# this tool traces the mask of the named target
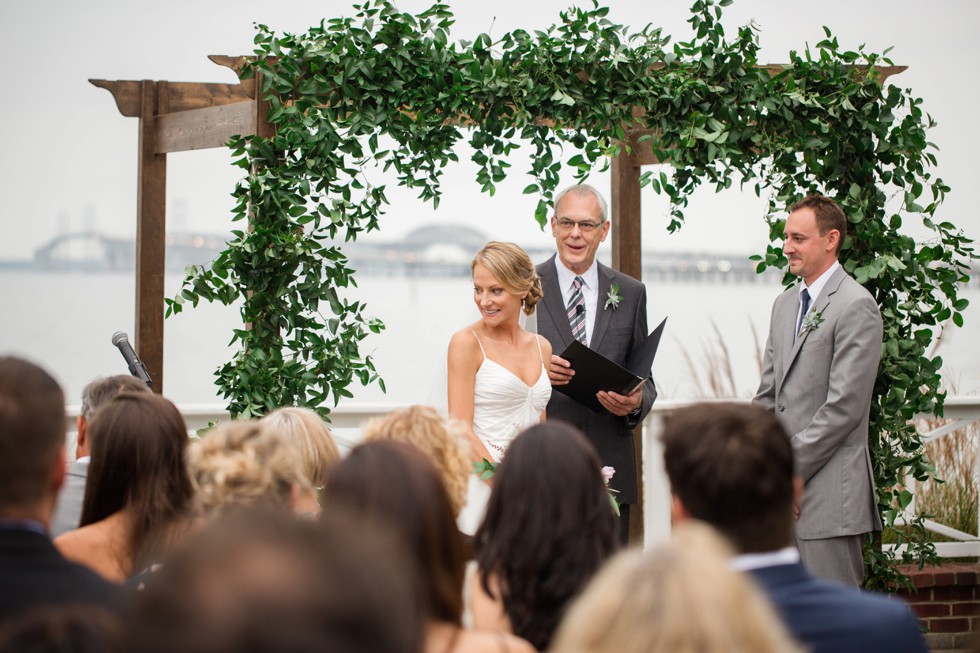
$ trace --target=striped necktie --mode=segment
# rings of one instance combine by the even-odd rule
[[[573,336],[583,344],[587,344],[586,340],[585,317],[585,300],[582,288],[584,281],[581,276],[576,276],[572,284],[573,290],[572,294],[567,306],[567,311],[569,322]]]

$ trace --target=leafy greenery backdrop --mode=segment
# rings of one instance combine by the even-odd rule
[[[748,24],[729,39],[720,20],[727,0],[696,0],[690,10],[691,39],[674,43],[652,25],[634,33],[607,20],[607,8],[570,9],[552,26],[540,31],[517,30],[493,39],[484,33],[472,42],[451,40],[452,12],[444,2],[416,15],[402,13],[388,0],[367,0],[353,17],[329,19],[301,34],[279,34],[258,25],[254,60],[245,73],[258,76],[275,135],[235,138],[231,144],[246,175],[235,191],[240,229],[211,266],[191,269],[178,296],[168,302],[168,314],[180,312],[185,302],[242,300],[242,318],[250,328],[234,331],[241,350],[216,373],[231,414],[248,418],[283,404],[312,405],[325,413],[345,395],[352,380],[381,383],[371,359],[360,354],[359,342],[384,326],[366,316],[361,303],[341,299],[337,290],[357,284],[338,242],[376,228],[387,203],[385,186],[372,183],[372,171],[394,170],[398,184],[417,190],[420,199],[439,203],[441,171],[458,158],[452,146],[468,139],[480,188],[491,195],[509,171],[508,156],[523,142],[534,149],[526,192],[540,197],[534,218],[543,225],[563,171],[562,154],[575,152],[565,165],[580,180],[628,147],[630,129],[642,129],[659,159],[672,165],[643,173],[642,182],[670,199],[671,232],[682,225],[689,195],[703,183],[722,191],[737,183],[767,198],[771,246],[756,258],[760,269],[787,266],[780,246],[786,206],[809,192],[822,192],[840,201],[849,217],[850,230],[842,256],[845,268],[873,293],[881,308],[886,333],[872,408],[871,446],[880,510],[890,527],[913,496],[901,484],[908,473],[921,480],[931,472],[918,435],[908,421],[915,413],[941,413],[940,360],[925,353],[937,327],[949,320],[960,326],[967,301],[957,296],[972,253],[970,241],[938,212],[948,187],[932,174],[937,150],[926,138],[933,122],[911,91],[883,83],[875,66],[892,63],[881,53],[843,50],[830,32],[812,49],[792,53],[782,71],[760,65],[758,31]],[[929,560],[933,554],[918,518],[896,535],[910,544],[905,560]],[[867,548],[872,587],[883,587],[897,579],[888,555],[873,544]],[[907,220],[926,226],[932,237],[919,243],[900,230]]]

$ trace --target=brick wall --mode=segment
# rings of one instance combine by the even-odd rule
[[[938,567],[927,567],[921,570],[915,568],[902,570],[912,579],[917,592],[899,592],[898,595],[908,602],[928,630],[926,640],[931,650],[974,649],[975,632],[980,632],[980,592],[977,587],[980,582],[980,565],[948,563]]]

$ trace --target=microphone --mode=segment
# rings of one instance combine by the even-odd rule
[[[113,334],[110,341],[119,349],[123,357],[127,362],[130,373],[145,383],[148,387],[152,388],[152,381],[143,363],[140,359],[131,345],[125,332],[120,331]]]
[[[584,303],[580,303],[576,305],[576,313],[578,314],[585,313],[585,308]]]

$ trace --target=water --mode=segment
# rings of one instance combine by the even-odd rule
[[[69,403],[78,403],[82,387],[95,376],[126,373],[126,365],[109,338],[118,329],[134,334],[134,282],[131,274],[92,274],[0,270],[0,352],[26,356],[45,366],[64,386]],[[663,398],[686,399],[713,394],[707,379],[733,378],[736,397],[751,397],[759,379],[759,356],[767,332],[771,302],[780,291],[778,284],[700,284],[652,280],[648,284],[648,317],[651,327],[668,316],[667,328],[654,368],[654,377]],[[372,354],[388,388],[387,396],[376,385],[351,387],[356,402],[407,403],[428,401],[437,371],[444,363],[449,336],[476,316],[471,301],[471,284],[468,278],[398,278],[362,277],[353,293],[367,303],[367,314],[382,319],[388,327],[381,335],[368,335],[362,351]],[[237,308],[203,303],[165,322],[164,394],[179,404],[223,403],[213,386],[213,371],[234,353],[228,345],[232,330],[240,325]],[[980,315],[972,304],[967,310],[965,329],[947,331],[939,352],[945,358],[944,374],[956,394],[974,394],[980,387],[980,353],[972,345],[980,335]],[[177,292],[182,276],[168,275],[166,282],[168,296]],[[980,302],[980,291],[971,288],[963,293],[974,305]],[[711,365],[709,350],[719,352]]]

